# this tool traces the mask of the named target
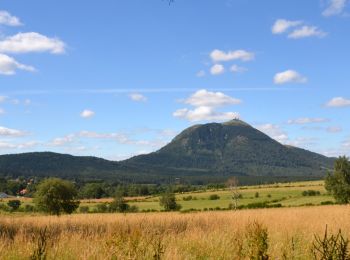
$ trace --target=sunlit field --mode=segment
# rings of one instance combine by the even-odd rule
[[[340,228],[345,236],[350,237],[350,206],[334,206],[304,207],[294,208],[243,210],[237,211],[190,213],[186,214],[176,213],[100,214],[77,214],[69,216],[54,217],[48,216],[2,216],[0,220],[0,251],[1,259],[28,259],[45,253],[49,259],[195,259],[248,259],[252,247],[251,228],[258,224],[267,229],[268,236],[267,240],[268,246],[267,252],[271,259],[311,259],[312,255],[311,250],[315,234],[322,236],[327,225],[329,233],[336,233]]]

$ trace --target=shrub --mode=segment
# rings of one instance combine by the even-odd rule
[[[213,194],[209,196],[209,200],[219,200],[220,198],[220,196],[216,194]]]
[[[95,212],[100,213],[106,213],[108,211],[108,207],[106,203],[99,203],[101,204],[97,204],[96,207]]]
[[[268,194],[267,197],[270,198],[272,197],[271,194]]]
[[[335,203],[332,201],[323,201],[319,204],[324,205],[332,205]]]
[[[79,212],[82,213],[89,213],[89,207],[87,206],[80,206],[79,208]]]
[[[114,199],[114,200],[109,206],[111,212],[126,212],[128,211],[130,207],[129,204],[127,204],[122,195],[122,194],[119,193]]]
[[[320,191],[310,190],[306,190],[302,192],[302,196],[315,196],[320,195]]]
[[[266,228],[261,224],[257,222],[253,222],[252,224],[248,224],[246,228],[246,233],[245,235],[247,243],[247,255],[249,259],[260,260],[268,260],[269,258],[268,253],[267,255],[268,247],[268,233],[267,228]]]
[[[20,208],[21,202],[20,200],[9,200],[7,204],[10,208],[12,210],[10,211],[14,211],[18,210],[19,206]]]
[[[189,196],[183,197],[184,202],[185,201],[189,201],[193,199],[193,198],[190,194]]]
[[[326,227],[325,233],[323,237],[315,236],[312,248],[312,252],[315,259],[336,260],[345,260],[350,259],[350,256],[348,248],[349,240],[345,238],[342,234],[340,229],[337,235],[328,236],[327,229],[327,225]]]
[[[24,212],[34,212],[35,211],[35,207],[31,205],[27,204],[24,206]]]
[[[256,192],[255,194],[255,198],[259,198],[259,192]]]

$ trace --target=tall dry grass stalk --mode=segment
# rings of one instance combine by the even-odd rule
[[[175,213],[121,214],[81,214],[57,217],[47,216],[0,216],[0,259],[54,259],[253,259],[251,247],[262,245],[266,250],[265,255],[272,259],[312,259],[311,247],[316,233],[322,237],[327,224],[329,233],[337,233],[340,228],[345,237],[350,237],[350,206],[324,206],[322,207],[270,209],[236,211],[228,212],[206,212],[186,214]],[[254,237],[254,229],[259,229],[261,234]],[[258,226],[252,228],[253,223]],[[259,242],[255,245],[254,239]],[[267,241],[268,245],[263,244]]]

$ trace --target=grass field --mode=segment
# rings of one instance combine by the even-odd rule
[[[1,216],[0,221],[0,255],[2,260],[19,259],[40,259],[42,255],[47,254],[47,259],[249,259],[256,245],[254,241],[254,223],[258,223],[267,229],[267,253],[270,259],[312,259],[312,245],[315,234],[322,236],[327,224],[329,233],[335,234],[340,227],[344,236],[350,237],[350,206],[333,205],[331,206],[299,207],[215,212],[182,213],[153,213],[121,214],[76,214],[69,216],[54,217],[48,216]]]
[[[297,206],[302,206],[319,205],[323,202],[332,201],[333,203],[334,199],[324,190],[324,181],[311,181],[309,182],[300,182],[279,184],[255,186],[248,186],[240,187],[239,191],[242,196],[238,203],[240,205],[247,205],[251,203],[266,202],[270,205],[278,203],[284,207]],[[232,203],[231,194],[229,190],[210,190],[190,193],[176,194],[177,203],[181,205],[183,210],[193,209],[198,210],[221,208],[228,208],[229,204]],[[129,204],[137,206],[140,211],[153,210],[160,211],[159,197],[155,196],[153,197],[142,197],[126,198]],[[82,200],[81,202],[81,206],[88,206],[92,212],[98,203],[112,202],[111,198],[104,199]],[[311,190],[318,191],[321,193],[316,196],[303,196],[302,191]],[[21,198],[23,208],[27,204],[32,204],[32,199],[26,198]],[[209,195],[216,194],[221,198],[217,200],[210,200]],[[192,200],[185,201],[184,198],[192,195]],[[255,197],[257,192],[260,197]],[[8,199],[1,201],[6,202]]]

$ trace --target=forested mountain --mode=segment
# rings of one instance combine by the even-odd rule
[[[233,175],[238,176],[245,183],[252,183],[269,181],[313,179],[322,177],[328,169],[332,168],[334,159],[299,148],[283,145],[242,121],[238,120],[233,120],[225,123],[213,123],[193,126],[185,130],[176,137],[166,146],[151,154],[137,156],[121,162],[115,162],[93,157],[84,157],[46,152],[42,153],[29,153],[0,156],[0,176],[19,177],[17,176],[38,177],[55,176],[72,179],[82,179],[86,180],[95,179],[123,182],[146,183],[165,183],[177,181],[196,183],[221,182]]]

